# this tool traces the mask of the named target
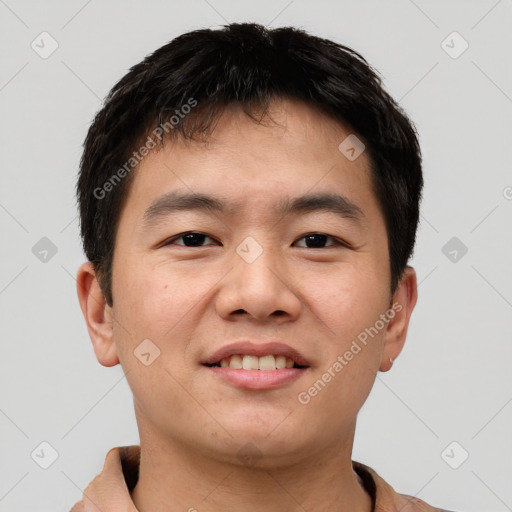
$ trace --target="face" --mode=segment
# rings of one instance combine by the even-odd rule
[[[282,101],[273,104],[272,117],[277,123],[257,124],[236,108],[227,109],[207,142],[172,141],[145,157],[137,170],[119,221],[113,261],[113,308],[104,308],[113,319],[111,332],[104,331],[94,343],[97,356],[106,367],[120,361],[133,393],[141,439],[145,434],[175,441],[215,457],[236,462],[250,441],[268,462],[299,460],[351,437],[357,414],[369,393],[378,370],[386,370],[389,357],[395,358],[400,350],[414,302],[396,307],[396,301],[407,294],[399,291],[390,302],[390,268],[385,223],[371,185],[369,163],[365,151],[353,161],[337,148],[351,131],[317,111],[301,103]],[[231,354],[241,356],[242,365],[283,363],[287,368],[274,370],[236,369],[238,359]],[[209,202],[177,200],[178,195],[200,194],[213,199]],[[238,342],[247,343],[220,353],[223,348]],[[292,368],[289,358],[307,368]],[[258,359],[255,355],[282,356]]]

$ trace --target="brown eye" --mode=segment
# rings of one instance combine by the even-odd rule
[[[335,242],[327,247],[332,247],[338,245],[338,246],[343,245],[347,245],[334,237],[321,233],[312,233],[305,235],[298,240],[305,240],[306,246],[308,248],[324,248],[324,245],[329,238]]]
[[[176,236],[166,241],[162,246],[171,245],[179,245],[187,247],[203,247],[203,244],[206,239],[214,240],[212,238],[205,234],[198,232],[188,232]],[[183,244],[174,242],[181,239],[183,240]]]

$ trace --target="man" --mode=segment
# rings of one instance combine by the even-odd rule
[[[416,272],[407,264],[414,247],[423,182],[420,150],[413,125],[381,86],[378,76],[354,50],[292,28],[267,29],[255,24],[231,24],[219,30],[199,30],[178,37],[136,65],[113,88],[91,126],[85,142],[77,188],[84,248],[88,260],[77,274],[79,300],[98,361],[106,367],[121,364],[133,394],[141,445],[110,450],[102,473],[90,484],[72,511],[88,510],[157,512],[164,511],[322,511],[378,512],[438,510],[413,497],[398,494],[370,468],[351,460],[357,414],[369,394],[378,371],[388,371],[402,349],[417,296]]]

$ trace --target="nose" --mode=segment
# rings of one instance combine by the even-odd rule
[[[274,323],[283,323],[291,321],[299,317],[302,307],[302,302],[296,290],[297,281],[293,277],[290,266],[285,263],[279,255],[267,248],[262,248],[261,254],[254,260],[245,257],[243,251],[235,252],[233,256],[233,268],[225,277],[222,287],[217,295],[216,306],[218,314],[226,320],[232,320],[242,316],[262,321],[272,318]]]

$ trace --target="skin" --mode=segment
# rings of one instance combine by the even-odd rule
[[[169,141],[163,149],[151,151],[137,169],[117,230],[113,264],[113,308],[107,306],[90,263],[84,263],[77,272],[79,299],[97,359],[105,367],[121,364],[133,393],[141,447],[140,477],[132,496],[139,511],[193,510],[215,512],[223,510],[311,512],[330,511],[369,512],[372,504],[351,465],[351,455],[357,414],[368,396],[378,371],[388,371],[404,346],[410,317],[417,299],[416,273],[408,266],[392,299],[389,294],[390,272],[385,222],[371,185],[366,153],[350,162],[337,147],[350,132],[348,128],[303,103],[281,100],[273,102],[272,117],[277,123],[257,124],[235,107],[227,108],[207,142]],[[276,340],[293,346],[307,358],[311,366],[298,380],[273,390],[245,390],[225,383],[199,364],[200,360],[228,343],[246,339],[259,343]],[[154,229],[142,229],[141,219],[146,208],[157,198],[169,191],[202,192],[223,199],[233,207],[231,214],[190,211],[170,214]],[[344,195],[361,208],[366,218],[361,227],[326,211],[279,216],[272,210],[281,200],[311,192],[334,192]],[[393,302],[402,305],[396,314],[308,404],[299,403],[298,394],[308,390],[366,328],[372,327]],[[160,349],[160,356],[146,367],[133,352],[147,337]],[[254,262],[248,264],[235,250],[250,235],[264,250]],[[166,246],[160,243],[184,232],[201,232],[210,237],[190,248],[181,237]],[[311,232],[332,235],[321,248],[308,247],[303,237]],[[249,463],[238,454],[250,442],[256,447],[258,456]],[[335,243],[336,238],[349,243],[349,248]]]

